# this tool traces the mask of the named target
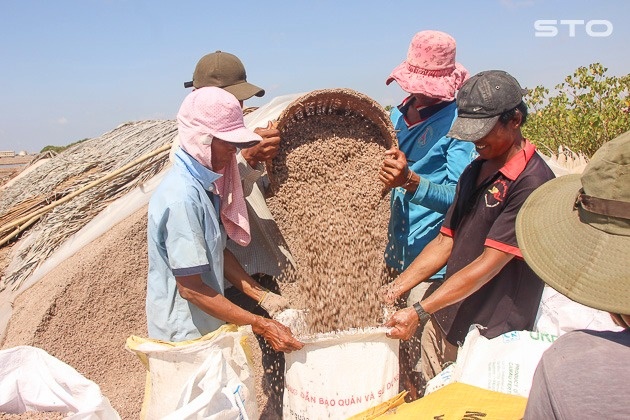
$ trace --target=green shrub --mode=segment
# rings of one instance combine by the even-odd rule
[[[589,157],[604,143],[624,132],[630,130],[630,119],[629,115],[630,99],[628,95],[630,91],[630,74],[619,77],[605,75],[607,69],[597,62],[585,67],[579,67],[573,75],[567,76],[563,82],[555,87],[556,91],[552,94],[549,89],[539,86],[529,90],[525,100],[529,107],[530,114],[527,122],[523,127],[523,134],[543,152],[549,151],[556,153],[561,145],[577,153],[581,152]]]

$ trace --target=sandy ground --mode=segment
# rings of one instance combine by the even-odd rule
[[[145,308],[147,261],[146,248],[146,206],[126,219],[57,267],[16,299],[2,348],[26,345],[38,347],[71,366],[87,378],[95,382],[123,419],[139,419],[144,390],[145,371],[138,358],[123,347],[129,335],[147,336]],[[260,365],[260,349],[252,336],[250,342],[254,355],[253,363],[256,382],[256,391],[260,413],[264,411],[266,399],[261,390],[262,369]],[[9,251],[7,247],[0,249],[0,269],[4,270],[8,261],[2,257]],[[1,418],[45,418],[41,417],[10,416]]]

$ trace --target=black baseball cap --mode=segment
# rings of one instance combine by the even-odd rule
[[[456,99],[458,116],[447,135],[455,139],[474,142],[486,136],[496,124],[501,114],[518,106],[523,101],[523,95],[527,93],[527,89],[522,89],[517,80],[507,72],[500,70],[491,70],[478,73],[465,82],[459,91]]]

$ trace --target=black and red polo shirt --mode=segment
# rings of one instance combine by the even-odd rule
[[[530,142],[526,141],[524,149],[514,156],[497,172],[476,186],[476,181],[483,162],[481,158],[476,159],[463,172],[457,186],[455,198],[445,217],[441,232],[453,238],[453,248],[447,263],[446,279],[469,264],[482,254],[484,247],[492,247],[515,256],[497,275],[480,289],[462,301],[436,312],[434,316],[451,344],[462,343],[471,325],[479,324],[487,328],[481,333],[489,339],[510,331],[529,330],[533,327],[543,289],[544,283],[526,264],[518,247],[515,230],[516,216],[523,203],[533,190],[555,176]]]

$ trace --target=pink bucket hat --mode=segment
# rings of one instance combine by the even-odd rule
[[[455,61],[456,53],[456,43],[453,37],[443,32],[431,30],[415,33],[409,47],[406,60],[394,69],[386,81],[387,86],[395,79],[405,92],[423,94],[441,100],[450,101],[454,99],[457,91],[468,77],[469,73],[461,64]]]

